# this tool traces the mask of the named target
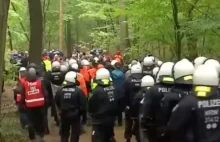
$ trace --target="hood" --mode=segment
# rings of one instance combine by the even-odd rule
[[[111,75],[112,75],[113,80],[114,79],[123,78],[124,75],[122,71],[120,70],[113,70]]]
[[[95,80],[95,84],[96,83],[101,86],[110,86],[112,83],[110,79],[104,79],[100,80]]]

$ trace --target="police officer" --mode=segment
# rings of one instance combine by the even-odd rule
[[[69,136],[70,131],[71,133],[71,142],[79,142],[80,130],[80,120],[82,112],[84,112],[86,108],[86,101],[85,97],[82,92],[80,88],[76,86],[76,75],[78,75],[74,72],[71,71],[67,73],[65,77],[65,84],[62,88],[58,90],[56,94],[55,99],[56,104],[60,111],[61,122],[60,131],[61,138],[61,142],[68,142]]]
[[[123,108],[123,104],[124,92],[124,88],[125,76],[121,68],[122,64],[121,66],[121,63],[117,62],[114,65],[114,69],[111,73],[111,77],[113,82],[113,84],[116,90],[117,94],[117,95],[119,98],[118,102],[119,106],[122,106],[119,108]],[[122,126],[122,111],[124,111],[119,109],[118,112],[117,121],[118,119],[118,126]]]
[[[44,136],[44,116],[45,106],[47,102],[47,95],[45,87],[43,81],[37,77],[36,72],[37,71],[33,68],[29,68],[26,80],[22,87],[21,95],[21,100],[19,104],[21,108],[26,109],[27,113],[27,118],[28,116],[29,123],[28,127],[29,137],[31,141],[35,141],[35,133],[40,136],[40,137],[43,142]]]
[[[172,70],[174,63],[170,62],[166,62],[161,65],[156,78],[156,82],[157,84],[149,89],[146,93],[144,98],[143,113],[143,117],[141,121],[142,124],[141,124],[143,128],[148,129],[147,134],[149,141],[150,142],[157,142],[158,138],[161,134],[160,129],[159,131],[162,122],[161,113],[161,101],[164,95],[164,93],[169,92],[170,92],[172,87],[173,87],[174,81],[172,77]]]
[[[141,127],[139,129],[140,124],[141,123],[139,123],[143,114],[142,115],[143,111],[142,109],[143,105],[142,107],[144,101],[144,97],[146,93],[150,87],[154,86],[155,83],[154,78],[149,75],[147,75],[143,77],[141,81],[141,89],[135,96],[132,103],[132,107],[135,108],[136,108],[136,117],[138,117],[139,118],[137,122],[138,122],[136,126],[137,127],[138,127],[136,131],[136,135],[139,135],[140,139],[140,141],[144,141],[145,140],[146,142],[146,136],[143,135],[146,134],[146,129],[145,129]],[[139,131],[140,129],[140,133]]]
[[[125,81],[125,117],[125,131],[124,135],[127,142],[129,142],[131,141],[132,133],[133,135],[136,130],[134,129],[132,129],[135,124],[136,126],[138,118],[135,114],[136,110],[137,109],[132,107],[132,102],[134,97],[141,89],[142,70],[141,65],[137,64],[136,64],[131,67],[131,74],[129,78]],[[136,134],[136,139],[139,140],[138,134],[137,136]]]
[[[178,103],[182,98],[190,94],[192,87],[192,76],[194,71],[194,67],[192,63],[190,61],[186,60],[181,60],[176,63],[173,68],[173,76],[175,84],[174,86],[169,93],[165,93],[164,98],[163,96],[162,102],[163,120],[166,126],[172,113],[172,110]]]
[[[49,91],[52,92],[48,95],[50,95],[49,98],[51,106],[51,114],[54,118],[54,122],[55,121],[57,126],[58,126],[60,122],[59,121],[56,108],[54,100],[54,96],[57,90],[57,86],[61,86],[63,83],[65,76],[66,73],[65,72],[61,72],[61,65],[58,61],[54,61],[52,64],[52,71],[50,72],[49,73],[50,86],[51,90]]]
[[[25,67],[21,67],[19,70],[19,76],[17,84],[13,90],[14,90],[14,97],[16,104],[18,107],[18,111],[20,115],[20,121],[22,128],[26,128],[28,126],[28,122],[27,118],[26,111],[25,109],[21,109],[21,107],[19,107],[19,104],[21,99],[21,95],[19,86],[23,86],[24,82],[25,84],[26,79],[27,71]]]
[[[128,65],[128,69],[125,73],[125,78],[127,78],[131,75],[130,70],[132,66],[138,63],[136,60],[132,60],[130,64]]]
[[[77,75],[76,80],[77,80],[79,84],[78,84],[83,93],[86,98],[88,98],[88,92],[86,84],[86,82],[83,75],[79,73],[79,68],[78,64],[74,63],[76,64],[72,64],[70,67],[70,71],[74,71]],[[85,133],[84,125],[86,124],[87,118],[87,113],[86,111],[82,113],[82,119],[81,132],[84,133]]]
[[[54,61],[52,64],[52,72],[50,74],[50,79],[51,83],[58,86],[62,85],[63,81],[64,81],[65,73],[61,72],[60,68],[61,70],[61,65],[58,61]]]
[[[115,118],[117,114],[117,99],[115,93],[115,89],[110,80],[110,72],[106,69],[104,68],[100,68],[96,73],[95,82],[93,83],[94,88],[93,88],[91,97],[89,98],[88,105],[88,111],[91,115],[92,119],[92,142],[111,142],[115,141],[114,138],[114,126]]]
[[[156,64],[154,60],[154,57],[148,57],[148,56],[144,58],[143,63],[143,75],[152,75],[152,71]]]
[[[170,141],[172,142],[176,141],[181,142],[185,140],[183,138],[190,128],[192,129],[192,133],[194,137],[193,142],[216,142],[220,141],[219,132],[220,134],[220,123],[219,119],[220,113],[219,115],[220,109],[220,96],[218,91],[219,79],[219,73],[214,66],[206,65],[201,65],[194,71],[193,78],[193,88],[192,95],[189,95],[183,98],[178,105],[174,108],[173,113],[167,127],[167,132],[166,134]]]

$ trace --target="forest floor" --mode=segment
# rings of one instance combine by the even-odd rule
[[[5,87],[5,93],[3,93],[3,102],[2,113],[5,113],[11,111],[16,111],[16,107],[13,102],[13,98],[12,87]],[[56,126],[54,121],[53,121],[51,117],[49,117],[49,120],[50,134],[45,136],[45,142],[60,142],[59,131],[59,127]],[[124,126],[120,127],[116,126],[115,129],[115,137],[117,141],[118,142],[124,142]],[[80,142],[91,142],[91,126],[86,126],[85,131],[86,129],[86,133],[82,134],[80,137]],[[131,141],[134,142],[135,142],[135,140]]]

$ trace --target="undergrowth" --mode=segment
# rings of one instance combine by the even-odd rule
[[[27,131],[21,128],[21,126],[19,120],[18,114],[14,112],[13,112],[1,116],[0,121],[0,142],[27,142]]]

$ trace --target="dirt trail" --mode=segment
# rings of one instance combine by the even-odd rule
[[[60,139],[59,134],[58,130],[59,132],[58,126],[57,128],[54,124],[50,124],[50,135],[47,135],[45,139],[46,141],[47,142],[60,142],[59,139]],[[126,141],[124,139],[124,127],[115,127],[115,137],[117,141],[118,142],[122,142]],[[86,133],[82,135],[81,134],[80,141],[81,142],[91,142],[91,127],[86,127]],[[135,142],[135,140],[131,141],[134,142]]]

